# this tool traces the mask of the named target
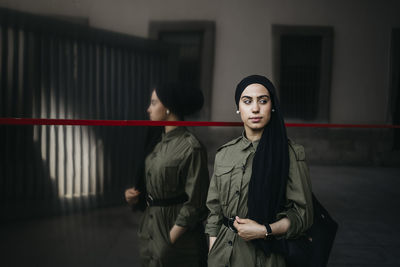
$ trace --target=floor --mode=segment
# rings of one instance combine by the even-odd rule
[[[350,266],[400,266],[400,213],[400,195],[397,190],[400,186],[400,168],[351,167],[337,166],[310,166],[313,183],[313,190],[319,199],[339,223],[339,229],[329,262],[329,267]],[[0,266],[6,267],[17,266],[36,266],[41,267],[52,266],[83,266],[87,267],[94,266],[139,266],[136,231],[139,219],[139,214],[132,214],[126,206],[92,210],[88,213],[17,222],[0,225]]]

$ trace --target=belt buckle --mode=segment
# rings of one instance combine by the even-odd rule
[[[228,219],[228,227],[232,232],[236,233],[238,232],[236,228],[235,228],[233,224],[234,224],[235,218],[234,216]]]
[[[154,201],[153,197],[149,194],[147,194],[146,199],[146,203],[148,207],[152,205]]]

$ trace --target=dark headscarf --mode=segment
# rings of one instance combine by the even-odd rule
[[[165,107],[182,119],[186,116],[194,113],[202,108],[204,102],[204,98],[202,92],[198,89],[191,86],[180,83],[166,83],[155,88],[156,93],[158,97]]]
[[[235,100],[238,107],[239,105],[240,96],[247,86],[253,84],[261,84],[269,91],[274,111],[271,115],[270,121],[265,127],[253,160],[251,177],[249,185],[248,198],[248,218],[252,219],[261,224],[270,224],[276,221],[276,215],[283,210],[286,200],[286,187],[289,169],[289,164],[288,141],[284,121],[277,97],[275,88],[271,81],[264,76],[256,75],[252,75],[243,79],[237,86],[235,94]],[[258,239],[253,241],[257,247],[263,250],[266,255],[270,254],[273,248],[275,240],[270,240],[266,241]]]

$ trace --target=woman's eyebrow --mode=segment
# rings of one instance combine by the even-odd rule
[[[268,95],[260,95],[262,96],[257,96],[257,99],[264,98],[265,97],[270,98],[270,96]],[[251,99],[254,97],[243,95],[245,96],[240,97],[242,98],[246,98]]]
[[[266,97],[266,98],[270,98],[270,96],[268,95],[262,95],[257,97],[258,99]]]

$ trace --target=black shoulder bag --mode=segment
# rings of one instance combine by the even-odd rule
[[[326,267],[334,241],[338,227],[337,222],[331,217],[327,211],[316,198],[314,194],[312,195],[314,215],[313,225],[305,233],[305,235],[297,239],[281,239],[279,243],[284,246],[283,250],[288,267]]]

